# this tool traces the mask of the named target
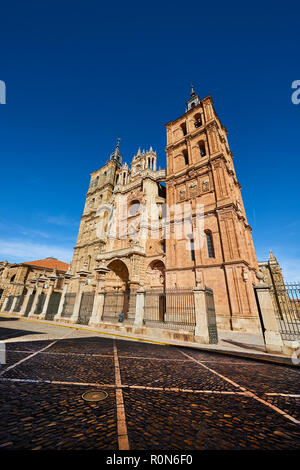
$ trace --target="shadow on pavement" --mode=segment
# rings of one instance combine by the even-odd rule
[[[37,334],[39,335],[44,333],[34,331],[17,329],[11,328],[4,328],[0,327],[0,340],[4,340],[10,338],[16,338],[21,336]]]
[[[18,321],[21,319],[19,318],[11,317],[7,317],[3,318],[5,317],[0,317],[0,321]]]
[[[222,339],[222,342],[232,344],[239,347],[246,349],[256,350],[260,351],[265,352],[265,348],[262,346],[247,344],[235,341],[228,339]]]

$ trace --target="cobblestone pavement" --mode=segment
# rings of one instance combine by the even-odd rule
[[[95,333],[25,320],[1,318],[0,327],[0,340],[5,339],[8,360],[0,369],[0,449],[30,449],[167,450],[298,449],[300,444],[300,412],[299,369],[230,356],[178,347],[115,339]],[[94,403],[83,400],[82,395],[87,390],[105,390],[108,395],[105,400]]]

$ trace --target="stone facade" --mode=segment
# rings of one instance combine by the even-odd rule
[[[118,144],[115,151],[111,155],[109,161],[101,168],[91,174],[91,180],[81,221],[78,237],[70,269],[74,277],[80,270],[85,270],[88,274],[87,291],[93,291],[97,273],[93,270],[98,267],[99,262],[104,263],[109,270],[105,280],[105,289],[110,290],[137,290],[141,282],[147,287],[162,287],[164,283],[165,257],[164,244],[162,240],[162,219],[158,214],[158,222],[154,230],[153,239],[144,234],[147,230],[150,217],[144,213],[145,208],[149,215],[154,206],[161,214],[161,208],[165,201],[165,188],[161,183],[165,178],[165,170],[156,169],[157,156],[153,149],[146,151],[139,150],[132,160],[130,168],[126,163],[122,164],[122,157],[120,153]],[[79,279],[74,278],[70,283],[69,292],[77,292]],[[117,233],[113,233],[111,214],[112,209],[114,213]]]

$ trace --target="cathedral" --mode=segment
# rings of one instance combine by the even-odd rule
[[[83,278],[86,297],[94,294],[97,283],[97,276],[101,271],[104,291],[114,293],[134,293],[139,289],[163,291],[209,287],[213,293],[218,328],[254,332],[260,331],[259,316],[253,287],[257,282],[256,274],[258,267],[251,231],[246,215],[241,194],[241,187],[235,172],[232,153],[229,147],[226,128],[222,125],[214,108],[211,95],[201,99],[192,87],[184,114],[166,124],[166,169],[157,168],[157,153],[151,148],[143,151],[139,149],[129,165],[121,160],[120,140],[104,166],[91,173],[90,182],[73,257],[70,268],[67,292],[70,298],[78,292]],[[131,309],[122,304],[121,309]]]

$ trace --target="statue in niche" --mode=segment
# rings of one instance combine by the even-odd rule
[[[179,192],[179,200],[184,200],[185,198],[185,189],[181,189]]]
[[[192,197],[196,195],[197,193],[198,186],[196,182],[192,182],[194,183],[190,184],[189,188],[190,192],[190,194]]]
[[[204,180],[202,183],[202,191],[205,192],[209,191],[209,180],[207,179],[208,180]]]

